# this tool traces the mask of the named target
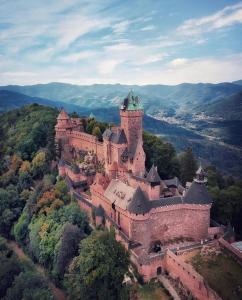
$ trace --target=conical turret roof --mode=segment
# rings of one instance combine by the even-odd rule
[[[127,208],[130,213],[140,214],[144,214],[150,211],[150,203],[149,201],[139,186],[135,191],[135,192],[130,203]]]
[[[161,179],[157,171],[157,168],[153,165],[155,164],[153,164],[148,174],[147,175],[146,180],[151,183],[158,183],[160,184]]]
[[[57,118],[59,120],[68,120],[69,118],[68,114],[67,114],[63,108],[62,108]]]

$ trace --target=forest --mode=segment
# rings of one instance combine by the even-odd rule
[[[46,277],[37,272],[33,265],[21,260],[10,246],[11,242],[16,242],[31,259],[33,263],[42,267],[46,270],[48,278],[72,299],[128,299],[128,289],[122,284],[124,276],[129,270],[129,255],[122,245],[115,240],[113,231],[108,231],[103,228],[95,228],[91,226],[86,213],[81,211],[77,201],[70,196],[64,179],[58,176],[57,169],[54,136],[54,127],[58,113],[56,109],[35,104],[10,111],[2,115],[0,121],[0,265],[0,298],[7,299],[55,299]],[[242,226],[241,222],[242,210],[242,181],[236,181],[232,176],[223,176],[214,166],[210,166],[206,169],[208,176],[208,187],[213,196],[214,200],[212,211],[212,218],[218,222],[227,225],[230,221],[238,236],[242,237]],[[179,156],[171,144],[147,132],[144,132],[144,149],[146,153],[146,166],[148,170],[153,163],[158,167],[161,178],[165,179],[177,176],[184,183],[192,180],[198,165],[191,148],[187,149]],[[108,124],[99,122],[93,118],[83,118],[84,130],[95,135],[101,140],[103,131],[107,128]]]

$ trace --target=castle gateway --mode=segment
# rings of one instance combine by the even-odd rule
[[[147,173],[145,166],[145,154],[143,148],[142,127],[143,115],[143,107],[138,98],[131,92],[124,100],[120,108],[121,125],[106,129],[103,135],[103,142],[98,141],[96,137],[84,132],[81,120],[77,118],[70,118],[63,109],[57,118],[56,131],[56,140],[60,157],[58,166],[60,175],[65,177],[71,192],[78,201],[80,205],[92,218],[94,214],[97,225],[103,223],[108,227],[114,226],[117,240],[121,241],[130,252],[131,259],[146,281],[159,275],[166,267],[166,254],[170,249],[174,252],[183,249],[189,248],[210,238],[210,211],[212,199],[207,190],[205,174],[201,166],[197,171],[196,176],[188,188],[184,188],[177,178],[166,180],[161,179],[154,164]]]

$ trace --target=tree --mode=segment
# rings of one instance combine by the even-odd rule
[[[70,298],[87,300],[92,299],[120,299],[124,289],[122,283],[124,278],[124,274],[128,271],[128,266],[129,262],[127,253],[121,244],[115,240],[114,235],[107,231],[95,231],[88,237],[80,242],[80,255],[74,258],[69,268],[69,272],[66,276],[66,285],[69,292]]]
[[[96,136],[98,139],[98,140],[102,140],[102,134],[100,129],[97,125],[96,127],[94,127],[92,131],[92,135]]]
[[[17,222],[14,226],[14,236],[17,243],[23,246],[25,246],[26,242],[26,238],[28,235],[28,227],[30,220],[30,218],[26,211],[24,210],[19,218]]]
[[[0,298],[3,299],[6,293],[8,288],[11,287],[15,277],[21,272],[21,268],[19,263],[13,252],[14,251],[9,250],[7,246],[6,240],[4,238],[0,237],[0,287]]]
[[[10,231],[12,226],[19,216],[20,215],[24,205],[24,202],[19,199],[19,196],[17,192],[15,187],[13,185],[9,185],[6,189],[0,189],[0,233],[7,237],[11,235]]]
[[[42,178],[43,176],[49,169],[47,161],[46,153],[43,151],[39,151],[35,156],[32,161],[32,172],[34,177],[38,179],[38,178]]]
[[[143,133],[144,147],[144,151],[146,155],[146,168],[149,170],[154,163],[156,167],[157,166],[160,177],[165,179],[170,178],[175,176],[179,177],[180,170],[179,169],[179,165],[174,147],[169,143],[165,142],[160,138],[146,132]]]
[[[69,192],[68,187],[65,181],[66,180],[61,179],[57,181],[55,185],[55,196],[60,199],[64,201],[66,204],[70,199],[70,198],[68,194]]]
[[[23,300],[21,299],[30,300],[49,300],[54,299],[48,287],[48,285],[46,281],[43,277],[43,276],[35,272],[31,271],[27,271],[19,274],[15,279],[11,288],[8,289],[6,297],[6,300]]]
[[[60,279],[63,279],[64,274],[68,265],[75,255],[76,256],[78,253],[78,247],[80,242],[80,240],[87,236],[82,232],[78,226],[68,223],[67,222],[64,226],[62,236],[61,238],[56,256],[55,263],[55,271]]]
[[[187,150],[183,153],[182,153],[180,157],[181,175],[181,181],[184,186],[187,182],[192,182],[195,176],[197,168],[197,163],[195,159],[191,148],[187,148]]]

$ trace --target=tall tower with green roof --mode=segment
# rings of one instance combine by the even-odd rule
[[[133,91],[130,91],[126,98],[124,99],[122,104],[120,108],[121,126],[125,133],[127,140],[129,157],[130,161],[135,163],[136,167],[136,169],[134,173],[139,174],[143,174],[145,170],[144,163],[143,141],[142,135],[143,127],[143,113],[144,115],[143,106],[138,97],[134,95]],[[136,156],[140,154],[140,157]],[[135,162],[134,161],[135,158]]]

